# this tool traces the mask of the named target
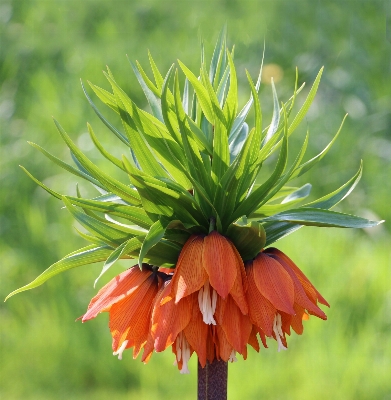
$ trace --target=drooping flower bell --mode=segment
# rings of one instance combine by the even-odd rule
[[[256,258],[246,263],[246,271],[248,279],[248,286],[247,297],[250,305],[249,310],[250,319],[257,329],[261,329],[267,336],[272,336],[278,343],[279,351],[287,347],[285,334],[290,335],[290,326],[298,334],[302,334],[303,330],[302,320],[308,319],[308,314],[313,314],[322,319],[327,319],[326,315],[317,305],[318,300],[321,304],[329,305],[298,267],[282,252],[274,248],[270,248],[258,254]]]
[[[164,280],[163,274],[152,270],[148,265],[144,264],[141,270],[137,267],[130,268],[114,278],[100,290],[96,296],[92,299],[85,314],[80,318],[85,322],[96,317],[100,312],[109,312],[109,326],[113,340],[112,344],[114,355],[118,355],[118,359],[122,359],[122,354],[125,349],[133,348],[133,357],[136,358],[140,351],[144,346],[147,340],[150,327],[150,323],[152,311],[152,304]]]
[[[266,338],[276,339],[279,349],[287,348],[286,337],[291,328],[300,335],[303,330],[302,321],[312,315],[327,319],[317,303],[329,305],[297,266],[282,252],[270,246],[278,240],[304,226],[359,228],[375,226],[376,222],[330,210],[353,190],[361,176],[362,166],[349,181],[330,194],[299,206],[310,194],[311,184],[293,188],[289,182],[305,173],[326,155],[342,128],[322,152],[303,163],[308,137],[292,164],[288,167],[288,139],[300,124],[314,99],[322,73],[321,69],[296,116],[290,119],[299,89],[296,81],[293,96],[280,105],[273,82],[273,113],[270,124],[263,126],[259,95],[261,72],[256,82],[247,74],[250,91],[249,101],[238,112],[238,87],[233,55],[226,45],[226,32],[222,29],[207,72],[203,53],[201,69],[195,74],[179,61],[179,66],[185,77],[185,85],[181,92],[179,73],[173,66],[163,78],[150,54],[150,61],[155,81],[150,80],[140,64],[131,65],[150,105],[152,114],[140,109],[119,86],[109,68],[105,75],[111,87],[111,92],[91,84],[92,91],[122,120],[123,132],[102,115],[83,86],[87,99],[102,122],[131,151],[120,159],[109,153],[99,141],[90,124],[88,130],[92,140],[103,157],[126,174],[124,181],[120,181],[95,165],[76,145],[56,120],[56,127],[70,150],[76,167],[60,160],[36,144],[31,144],[61,167],[92,184],[99,192],[94,198],[84,198],[77,189],[77,196],[66,196],[52,190],[25,170],[32,179],[52,195],[60,200],[85,230],[79,235],[91,244],[68,255],[50,267],[29,284],[14,291],[7,297],[38,286],[60,272],[83,265],[105,261],[100,277],[120,259],[138,260],[138,265],[126,270],[105,285],[91,301],[82,321],[96,317],[99,312],[109,312],[109,325],[113,340],[113,352],[121,358],[124,349],[133,348],[134,358],[143,350],[142,361],[147,362],[154,351],[159,352],[171,346],[180,372],[188,372],[188,360],[195,351],[202,366],[215,360],[234,361],[237,353],[247,358],[247,344],[260,351],[258,336],[267,348]],[[277,151],[279,155],[271,175],[265,178],[262,168],[266,159]],[[254,125],[251,130],[245,121],[252,107],[254,112]]]

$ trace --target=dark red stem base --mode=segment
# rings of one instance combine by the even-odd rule
[[[212,363],[207,362],[206,366],[203,369],[201,365],[198,361],[198,400],[227,400],[227,389],[228,367],[228,363],[223,361],[214,360]]]

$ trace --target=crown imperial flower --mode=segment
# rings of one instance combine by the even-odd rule
[[[303,321],[313,315],[325,320],[326,316],[317,303],[328,306],[327,302],[290,258],[270,245],[303,226],[358,228],[376,226],[378,222],[330,210],[353,190],[361,176],[362,166],[350,180],[329,195],[304,203],[311,190],[310,183],[299,187],[288,186],[290,181],[302,175],[317,164],[327,153],[338,136],[342,125],[323,152],[303,163],[308,141],[308,133],[299,153],[288,166],[288,139],[302,121],[316,94],[323,69],[319,72],[298,113],[291,119],[296,97],[304,86],[298,87],[297,73],[293,96],[280,105],[275,86],[272,80],[273,112],[270,124],[264,125],[258,93],[261,82],[261,72],[255,84],[247,72],[250,98],[238,112],[238,89],[233,52],[226,47],[226,33],[224,28],[216,44],[208,72],[203,53],[200,71],[196,75],[179,60],[179,66],[185,77],[184,88],[180,89],[178,71],[173,64],[164,78],[149,53],[150,62],[155,82],[151,80],[138,62],[131,66],[146,96],[152,113],[140,109],[119,86],[109,68],[105,74],[112,91],[89,84],[97,97],[113,111],[122,123],[121,131],[105,118],[82,85],[86,98],[101,121],[129,150],[121,159],[109,153],[100,142],[89,124],[88,129],[91,139],[101,154],[124,174],[124,180],[118,180],[96,166],[76,145],[56,120],[56,127],[71,152],[75,167],[59,159],[36,144],[31,144],[59,166],[92,184],[99,192],[93,199],[84,198],[77,187],[77,196],[63,195],[54,191],[24,170],[39,185],[63,203],[85,231],[78,233],[91,244],[56,262],[29,284],[12,292],[9,296],[38,286],[60,272],[83,265],[105,261],[98,279],[120,259],[138,260],[138,264],[121,273],[104,286],[91,301],[86,312],[81,318],[84,323],[102,312],[108,312],[113,351],[121,360],[124,350],[132,348],[134,359],[142,352],[141,360],[147,363],[154,351],[161,352],[171,346],[180,373],[188,373],[189,358],[195,352],[202,368],[217,361],[236,361],[237,353],[247,359],[247,344],[260,351],[259,340],[267,348],[267,338],[276,340],[279,351],[287,348],[286,335],[291,335],[291,328],[299,335],[303,333]],[[260,184],[258,178],[265,160],[278,150],[279,154],[272,173]],[[254,125],[251,129],[246,121],[251,108],[254,112]]]

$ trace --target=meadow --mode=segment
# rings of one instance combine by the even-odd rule
[[[18,165],[24,166],[47,185],[62,193],[74,195],[78,182],[82,192],[91,193],[88,185],[57,167],[26,142],[31,141],[44,147],[57,156],[71,162],[69,152],[57,133],[51,117],[58,119],[82,150],[102,168],[112,168],[93,150],[86,128],[87,120],[108,150],[119,157],[125,149],[98,120],[83,94],[79,80],[88,81],[107,88],[102,72],[108,64],[121,85],[141,107],[148,106],[126,57],[139,61],[148,70],[148,48],[162,72],[179,58],[196,72],[200,58],[200,35],[204,40],[206,53],[209,58],[220,29],[227,22],[229,46],[235,45],[235,59],[238,70],[240,105],[245,103],[249,95],[245,69],[255,78],[261,63],[264,40],[266,44],[264,77],[260,92],[265,121],[270,120],[272,113],[270,74],[274,76],[280,100],[287,100],[294,88],[295,68],[299,69],[299,83],[307,83],[298,101],[303,101],[319,69],[326,66],[317,97],[291,146],[292,154],[296,153],[308,128],[310,132],[307,160],[321,151],[337,131],[345,112],[349,114],[340,137],[320,166],[292,182],[300,186],[307,182],[313,183],[313,199],[336,189],[354,175],[363,159],[364,171],[361,181],[352,194],[337,209],[372,219],[386,219],[385,224],[370,230],[304,228],[275,244],[296,262],[331,305],[326,322],[312,318],[306,322],[303,336],[292,335],[288,340],[289,350],[278,354],[275,342],[258,353],[250,350],[248,360],[229,365],[229,399],[307,400],[312,399],[391,400],[391,235],[390,180],[391,140],[390,41],[384,25],[391,12],[382,1],[313,2],[309,0],[275,1],[235,0],[187,1],[27,0],[1,0],[0,8],[0,297],[29,282],[55,261],[85,244],[73,228],[72,218],[59,201],[51,197],[26,176]],[[0,305],[0,398],[6,400],[95,399],[195,399],[197,368],[195,356],[190,363],[191,375],[179,375],[170,352],[154,355],[147,366],[125,353],[122,362],[112,356],[107,314],[85,324],[74,320],[82,314],[96,291],[92,285],[100,271],[101,264],[77,268],[58,276],[36,289],[18,295]],[[100,281],[98,287],[132,264],[121,261]],[[107,110],[107,117],[115,122],[115,116]]]

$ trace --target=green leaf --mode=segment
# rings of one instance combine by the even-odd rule
[[[143,69],[141,65],[137,60],[136,62],[137,68],[143,80],[148,87],[149,91],[150,89],[159,99],[161,96],[161,92],[149,78]]]
[[[248,193],[256,177],[258,170],[258,166],[262,163],[258,162],[259,160],[259,155],[258,150],[260,147],[262,132],[262,112],[260,103],[256,88],[251,78],[250,74],[246,71],[247,78],[251,88],[254,103],[255,119],[255,130],[254,135],[251,141],[251,146],[253,146],[249,153],[249,167],[245,174],[243,174],[238,187],[236,198],[237,203],[241,202]]]
[[[265,245],[266,239],[266,233],[261,223],[253,221],[245,226],[241,226],[234,224],[230,225],[227,231],[227,235],[232,241],[242,257],[243,261],[246,261],[254,258],[262,249]]]
[[[107,213],[113,215],[124,218],[145,229],[149,229],[152,223],[150,219],[142,208],[119,204],[107,201],[103,202],[102,201],[79,198],[68,196],[64,196],[69,202],[76,206],[89,209],[95,211]]]
[[[285,130],[285,134],[284,136],[283,143],[277,163],[275,168],[273,172],[266,182],[251,192],[247,198],[241,202],[233,214],[232,220],[236,220],[243,215],[249,215],[257,209],[266,196],[276,183],[284,171],[287,163],[288,143],[287,130]]]
[[[142,244],[141,249],[139,255],[139,266],[141,270],[144,258],[147,254],[149,250],[159,242],[163,237],[165,233],[169,221],[165,220],[158,220],[151,226]]]
[[[302,175],[309,170],[316,164],[325,156],[336,140],[339,135],[340,131],[341,131],[345,120],[348,114],[346,114],[336,134],[330,143],[325,147],[323,151],[316,156],[310,160],[297,167],[293,173],[290,179],[293,179]]]
[[[149,250],[147,255],[144,257],[144,261],[152,265],[164,267],[170,267],[174,266],[177,262],[180,252],[183,246],[173,242],[162,239],[160,242],[159,242]]]
[[[227,65],[224,72],[216,91],[216,95],[219,103],[222,108],[225,100],[225,98],[226,92],[229,86],[228,81],[230,71],[229,69],[229,65]]]
[[[102,189],[106,189],[105,188],[99,181],[95,179],[89,174],[79,170],[61,160],[50,153],[48,152],[40,146],[32,142],[28,142],[30,145],[37,149],[41,152],[52,161],[61,167],[69,172],[86,180],[87,180],[93,184],[102,188]],[[27,173],[26,169],[25,172]]]
[[[134,103],[118,85],[109,73],[105,75],[112,87],[118,106],[123,124],[128,136],[129,141],[137,159],[143,171],[153,176],[168,176],[167,173],[158,162],[153,150],[148,144],[144,135],[145,127],[143,124],[141,113],[138,108]]]
[[[310,184],[306,184],[296,191],[287,196],[280,204],[269,204],[267,203],[263,205],[252,214],[251,213],[251,218],[257,218],[257,219],[276,214],[290,209],[294,205],[300,202],[309,195],[312,187]]]
[[[362,160],[359,169],[355,175],[347,182],[338,189],[329,194],[309,203],[305,204],[304,207],[318,208],[329,209],[336,205],[350,194],[356,186],[361,178],[362,174],[363,165]]]
[[[230,143],[234,140],[241,130],[253,103],[254,96],[251,93],[250,98],[241,111],[239,112],[234,121],[231,129],[229,135],[229,143]],[[256,89],[257,94],[258,92],[260,87],[262,72],[264,56],[264,51],[263,51],[261,67],[260,70],[255,87]]]
[[[238,94],[237,79],[235,67],[231,54],[227,50],[227,55],[229,63],[230,73],[230,83],[228,92],[226,100],[223,109],[224,114],[227,122],[226,123],[227,131],[230,132],[233,123],[235,119],[237,113],[238,103]]]
[[[119,168],[125,171],[126,172],[122,164],[122,161],[109,153],[104,147],[98,140],[92,129],[91,125],[88,123],[87,124],[88,131],[93,142],[96,147],[103,156]]]
[[[292,209],[266,218],[262,221],[268,222],[272,221],[285,222],[290,222],[302,225],[311,226],[336,227],[345,228],[367,228],[376,226],[384,221],[372,221],[352,215],[316,208],[305,207],[305,208]]]
[[[87,81],[90,86],[100,100],[118,114],[119,114],[119,111],[117,103],[114,95],[111,93],[95,85],[88,81]]]
[[[98,247],[95,245],[90,245],[70,254],[52,265],[30,283],[10,293],[5,300],[16,294],[39,286],[49,279],[56,275],[69,269],[106,260],[108,256],[112,253],[112,249],[108,246]]]
[[[265,247],[269,246],[273,243],[282,238],[294,232],[303,227],[303,225],[295,224],[287,222],[267,222],[262,224],[264,228],[266,233],[266,240]]]
[[[210,178],[207,174],[199,151],[197,147],[190,128],[186,123],[188,119],[183,109],[180,96],[178,75],[176,72],[174,83],[174,94],[177,118],[180,130],[183,146],[185,151],[187,164],[189,171],[193,178],[197,180],[203,187],[208,194],[210,193],[212,184]]]
[[[269,201],[270,202],[275,201],[279,199],[284,198],[299,189],[298,187],[287,186],[283,186],[279,191],[279,192],[274,195]],[[260,184],[255,184],[254,187],[254,189],[262,185]]]
[[[208,78],[208,74],[205,68],[205,65],[203,65],[200,72],[201,74],[201,81],[203,85],[206,89],[212,106],[213,112],[216,118],[220,121],[227,127],[227,121],[222,109],[221,108],[215,91],[211,83]],[[215,122],[214,124],[216,124],[216,120]]]
[[[86,229],[110,245],[114,243],[121,243],[134,235],[123,231],[113,227],[90,216],[80,211],[67,200],[66,197],[63,197],[63,201],[65,205],[68,210],[79,223]]]
[[[269,192],[262,201],[259,205],[260,206],[261,206],[271,199],[291,178],[292,175],[294,171],[300,163],[304,156],[308,143],[308,131],[305,140],[299,153],[295,161],[287,172],[277,181],[275,185]]]
[[[172,219],[178,219],[184,222],[204,224],[205,220],[198,205],[190,194],[181,187],[173,182],[159,180],[145,175],[137,174],[134,171],[131,175],[131,180],[140,193],[145,211],[153,214],[164,215]]]
[[[207,137],[201,129],[196,125],[192,119],[187,116],[186,117],[186,121],[188,124],[192,134],[192,136],[201,151],[206,150],[209,155],[213,155],[213,147],[212,149],[213,144],[209,141]]]
[[[185,80],[183,91],[182,101],[184,112],[185,110],[186,115],[190,115],[190,111],[191,107],[190,97],[189,82],[187,78]]]
[[[54,191],[45,185],[40,181],[37,179],[22,166],[19,167],[31,178],[31,179],[45,190],[50,194],[56,198],[61,200],[62,199],[62,195]]]
[[[151,108],[153,115],[157,118],[163,123],[163,119],[160,100],[159,99],[154,92],[150,89],[137,68],[130,60],[128,57],[128,60],[136,76]]]
[[[205,116],[211,124],[214,124],[214,120],[215,118],[211,101],[209,97],[208,91],[201,83],[193,73],[179,60],[177,60],[182,70],[194,89],[196,93],[198,101]]]
[[[163,84],[163,79],[162,75],[156,65],[150,52],[151,51],[148,51],[148,55],[150,63],[152,69],[156,84],[156,85],[160,92],[161,91]]]
[[[104,264],[101,272],[94,282],[94,288],[98,281],[103,274],[117,261],[128,253],[134,251],[138,250],[142,245],[142,241],[136,237],[124,242],[119,246],[109,255]]]
[[[178,243],[183,246],[192,234],[188,232],[183,230],[177,229],[166,229],[164,236],[165,239]]]
[[[244,123],[241,130],[234,140],[230,143],[229,147],[230,159],[230,164],[232,164],[237,155],[238,155],[244,144],[247,139],[249,130],[248,125],[247,123]]]
[[[225,55],[225,48],[227,32],[226,23],[220,32],[220,33],[217,41],[215,47],[212,57],[210,66],[209,77],[210,81],[216,88],[220,80],[220,72],[222,69],[223,60]]]
[[[307,96],[307,97],[302,106],[289,127],[288,131],[288,135],[292,135],[291,134],[298,126],[308,111],[314,99],[319,85],[323,70],[323,66],[319,72]]]
[[[335,191],[313,202],[305,204],[304,207],[321,208],[329,209],[333,207],[350,194],[361,178],[362,170],[362,163],[358,171],[350,180]],[[265,228],[267,236],[267,241],[266,246],[268,246],[274,242],[292,233],[302,227],[303,225],[294,224],[289,222],[267,222],[263,224]]]
[[[85,95],[89,103],[93,109],[94,111],[101,120],[109,129],[112,132],[125,144],[128,146],[130,145],[128,139],[119,131],[108,121],[106,119],[101,113],[95,105],[89,96],[84,86],[82,80],[81,82],[82,88]]]
[[[271,80],[272,91],[273,93],[273,111],[272,120],[268,129],[266,136],[265,136],[263,144],[266,144],[275,133],[277,132],[279,124],[280,118],[280,111],[278,98],[273,78]]]
[[[131,204],[136,205],[140,204],[140,198],[137,192],[129,187],[116,180],[107,174],[106,174],[93,164],[77,147],[66,133],[59,123],[55,119],[54,121],[61,136],[77,159],[88,172],[92,175],[105,187],[122,198],[124,200]]]

